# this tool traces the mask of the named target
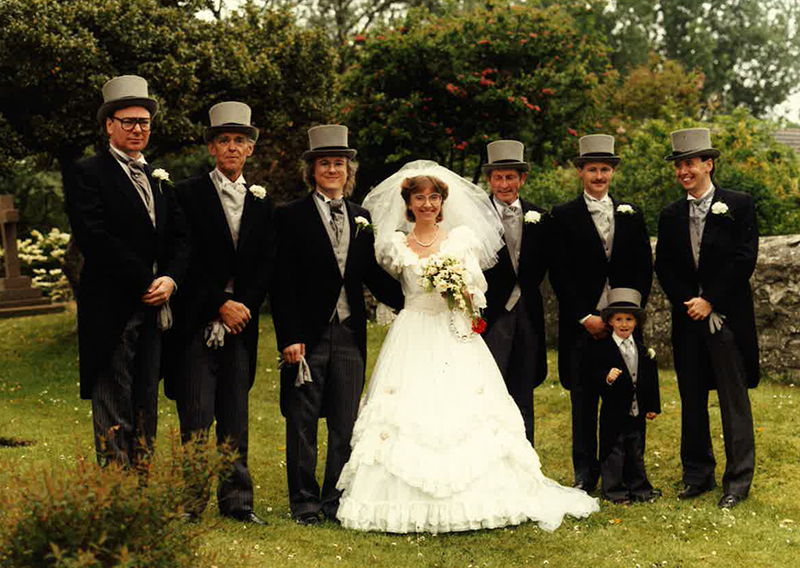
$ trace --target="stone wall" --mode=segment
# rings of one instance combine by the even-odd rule
[[[755,311],[759,340],[762,377],[785,382],[800,382],[800,235],[761,237],[757,266],[751,282],[754,294]],[[655,276],[653,288],[647,308],[647,321],[645,327],[645,341],[657,351],[661,367],[672,367],[672,356],[670,338],[670,306]],[[557,302],[547,280],[543,285],[548,343],[554,347],[557,339]],[[655,238],[651,243],[655,251]]]

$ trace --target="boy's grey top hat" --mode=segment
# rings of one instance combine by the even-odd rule
[[[698,156],[705,156],[716,159],[720,154],[719,150],[711,146],[710,131],[706,128],[692,128],[674,131],[670,133],[673,151],[672,154],[665,157],[666,161],[671,161]]]
[[[97,119],[102,125],[105,119],[119,109],[135,106],[145,107],[150,112],[151,118],[157,114],[159,107],[158,102],[149,96],[147,82],[144,78],[134,75],[124,75],[113,78],[105,83],[102,88],[102,93],[104,101],[97,113]]]
[[[643,315],[644,311],[641,307],[641,295],[639,291],[631,288],[612,288],[608,294],[608,305],[601,310],[601,317],[605,322],[613,315],[617,313],[630,313],[639,318]]]
[[[241,102],[231,101],[218,103],[210,108],[209,112],[210,126],[204,130],[204,138],[206,142],[210,142],[219,134],[224,132],[239,133],[245,134],[255,141],[258,140],[259,130],[251,125],[251,108],[246,104]]]
[[[484,165],[482,169],[485,174],[495,169],[515,169],[525,171],[529,171],[529,164],[524,161],[524,146],[521,142],[514,140],[498,140],[487,144],[487,151],[488,163]]]
[[[344,156],[350,159],[354,158],[357,151],[348,147],[348,130],[346,126],[340,125],[321,125],[313,127],[308,130],[309,142],[309,150],[302,155],[302,159],[311,160],[317,157],[328,156]]]
[[[614,167],[620,162],[621,158],[614,154],[614,148],[615,140],[613,136],[604,134],[594,134],[581,137],[579,141],[579,147],[580,155],[573,160],[573,164],[577,167],[580,167],[587,163],[597,162],[602,163],[606,163]]]

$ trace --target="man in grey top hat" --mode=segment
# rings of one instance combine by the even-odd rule
[[[327,520],[336,521],[340,492],[335,488],[340,474],[350,454],[350,441],[364,384],[367,315],[363,291],[364,283],[380,301],[399,309],[404,304],[400,284],[379,267],[375,257],[373,233],[357,227],[356,218],[371,219],[368,211],[345,198],[354,188],[357,165],[353,160],[357,151],[348,147],[347,127],[339,125],[323,125],[309,129],[310,150],[303,154],[304,179],[310,190],[310,194],[276,210],[277,240],[277,269],[272,306],[279,350],[285,361],[281,371],[281,410],[286,419],[287,472],[291,513],[297,522],[306,525],[319,523],[321,513]],[[323,485],[321,491],[316,478],[318,420],[326,417],[328,432],[327,457]]]
[[[687,192],[687,197],[668,205],[660,214],[655,268],[660,282],[672,305],[672,339],[675,365],[681,399],[681,456],[685,488],[678,497],[685,499],[694,498],[716,487],[715,463],[710,434],[708,407],[709,390],[717,388],[726,457],[722,496],[718,504],[722,508],[732,508],[748,495],[754,472],[755,455],[752,413],[747,389],[757,386],[759,379],[759,356],[753,304],[749,280],[755,268],[758,248],[758,228],[753,200],[749,195],[715,186],[713,175],[719,151],[712,147],[708,128],[694,128],[671,132],[673,153],[665,158],[673,162],[677,179]]]
[[[96,116],[109,138],[109,148],[75,164],[65,181],[65,202],[74,237],[85,257],[78,300],[78,312],[81,398],[91,399],[97,452],[101,464],[113,460],[125,465],[135,464],[145,456],[156,434],[158,389],[161,355],[161,331],[172,325],[167,303],[186,272],[189,252],[183,217],[170,185],[154,178],[142,153],[148,144],[152,121],[158,110],[158,102],[148,95],[147,83],[142,77],[128,75],[113,78],[102,87],[104,101]]]
[[[632,204],[615,200],[609,193],[610,183],[620,158],[614,154],[614,137],[602,134],[594,134],[580,138],[580,154],[574,161],[583,190],[577,198],[553,208],[555,255],[550,277],[559,302],[558,366],[561,385],[570,390],[572,406],[573,461],[576,487],[590,491],[595,487],[599,473],[597,434],[598,391],[580,371],[580,361],[590,342],[606,337],[609,333],[599,313],[607,304],[608,291],[612,288],[631,288],[640,292],[644,308],[652,283],[652,254],[644,217],[640,209]]]
[[[253,484],[248,467],[248,425],[249,391],[254,382],[259,329],[258,315],[273,273],[274,245],[273,204],[263,187],[249,184],[243,176],[243,169],[260,133],[251,123],[251,108],[244,103],[231,101],[214,105],[209,111],[210,125],[204,133],[208,148],[217,165],[212,171],[176,184],[176,193],[191,229],[192,254],[185,284],[174,305],[176,325],[169,335],[165,360],[165,389],[168,396],[176,399],[183,439],[205,437],[216,419],[216,437],[219,444],[226,442],[238,456],[217,489],[218,508],[223,516],[255,524],[265,524],[254,512]],[[208,499],[208,487],[197,487],[192,501],[186,504],[186,511],[194,517],[202,512]]]
[[[498,140],[487,145],[488,163],[482,168],[492,193],[491,200],[503,224],[506,246],[498,252],[498,263],[485,273],[488,285],[487,304],[484,314],[487,325],[484,338],[502,373],[510,394],[522,413],[528,440],[534,443],[534,422],[533,389],[546,379],[547,371],[543,303],[539,287],[548,269],[549,261],[551,219],[546,210],[518,197],[530,166],[524,161],[524,145],[516,140]]]

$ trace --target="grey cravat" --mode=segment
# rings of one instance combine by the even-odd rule
[[[708,212],[708,207],[710,203],[710,199],[701,199],[699,200],[691,200],[689,209],[690,227],[690,239],[695,267],[699,267],[699,259],[702,234],[704,228],[706,216]]]
[[[511,205],[503,208],[502,221],[504,228],[505,241],[506,241],[515,271],[518,271],[519,253],[519,234],[520,210],[517,206]]]
[[[638,360],[636,362],[636,347],[631,337],[629,337],[620,344],[620,350],[626,365],[631,376],[634,388],[634,396],[629,414],[634,417],[639,415],[638,402],[636,392]]]
[[[613,203],[609,200],[603,201],[590,198],[585,200],[586,204],[603,244],[607,257],[610,257],[611,249],[611,219],[613,216]]]
[[[331,199],[329,203],[331,215],[331,223],[336,239],[336,243],[339,244],[344,228],[344,224],[343,199]]]
[[[144,203],[149,216],[154,227],[156,223],[152,189],[145,169],[146,165],[127,156],[118,153],[114,155],[127,166],[130,173],[130,177],[137,189]]]
[[[224,209],[229,222],[229,226],[234,246],[238,246],[238,240],[241,218],[244,206],[244,201],[243,196],[246,192],[246,187],[241,183],[235,183],[225,179],[220,183],[220,193],[224,202]]]

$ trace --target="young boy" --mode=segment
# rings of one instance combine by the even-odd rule
[[[654,352],[635,340],[632,334],[643,314],[640,304],[641,298],[639,291],[628,288],[616,288],[609,291],[608,306],[601,311],[601,317],[613,332],[610,336],[592,343],[583,362],[586,367],[587,376],[591,376],[602,397],[602,406],[600,414],[600,437],[601,489],[603,498],[616,503],[652,501],[661,496],[661,492],[653,488],[646,476],[644,461],[645,435],[645,417],[652,421],[660,411],[657,365]]]

